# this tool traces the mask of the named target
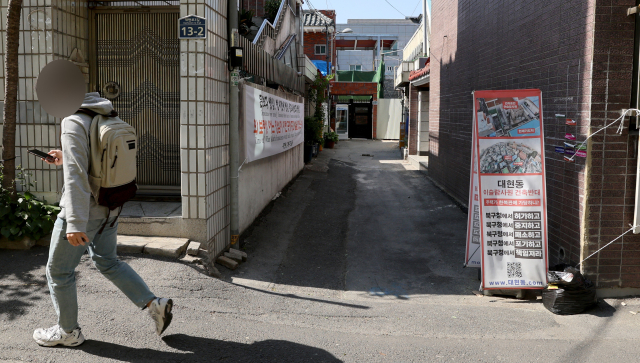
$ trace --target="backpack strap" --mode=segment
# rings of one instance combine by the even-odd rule
[[[119,206],[119,211],[116,217],[112,223],[111,223],[110,227],[113,227],[118,219],[123,209],[123,206]],[[105,228],[108,223],[108,219],[109,219],[108,217],[105,221],[105,222],[99,231],[98,234],[101,234]],[[110,216],[110,213],[109,214]]]

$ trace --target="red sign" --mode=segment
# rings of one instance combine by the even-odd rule
[[[522,162],[515,162],[514,165],[517,166],[522,166],[525,164]]]
[[[571,119],[566,119],[566,125],[573,126],[577,124],[577,122],[575,120]]]
[[[536,132],[536,129],[534,128],[524,128],[522,129],[518,129],[518,134],[532,134]]]
[[[503,157],[505,161],[512,161],[513,159],[514,158],[510,155],[504,155]]]
[[[541,199],[483,199],[484,203],[484,206],[513,206],[522,207],[541,206]]]
[[[518,109],[518,102],[516,101],[505,101],[502,103],[503,109]]]

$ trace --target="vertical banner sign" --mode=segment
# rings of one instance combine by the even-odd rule
[[[547,233],[545,167],[541,95],[540,90],[503,90],[499,91],[474,91],[475,160],[478,168],[478,178],[482,256],[482,281],[484,289],[543,289],[547,284]]]
[[[476,150],[477,138],[474,126],[472,133],[471,171],[470,172],[471,176],[470,185],[468,209],[468,225],[465,258],[465,265],[469,267],[475,267],[480,268],[482,255],[481,246],[481,242],[482,238],[481,234],[480,217],[479,191],[477,165],[476,160]]]
[[[248,162],[274,155],[288,150],[304,142],[304,119],[303,114],[304,104],[293,102],[249,86],[245,85],[244,90],[246,157]]]

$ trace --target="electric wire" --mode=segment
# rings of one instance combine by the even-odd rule
[[[601,128],[597,131],[593,133],[589,136],[578,146],[577,150],[580,150],[583,146],[589,139],[603,130],[604,130],[610,126],[621,120],[622,120],[619,127],[617,131],[618,134],[621,134],[623,129],[624,123],[624,117],[631,111],[635,112],[636,116],[640,114],[640,110],[636,109],[626,109],[621,116],[614,121],[609,124],[608,124]],[[572,161],[577,154],[575,152],[568,160]]]
[[[416,10],[417,10],[417,7],[421,4],[423,0],[419,0],[412,12],[411,14],[412,16],[414,15]]]
[[[387,0],[385,0],[388,4],[404,17],[407,17],[401,12]]]
[[[584,259],[576,265],[576,267],[580,265],[580,264],[593,256],[616,241],[621,238],[625,235],[633,230],[633,229],[638,226],[634,226],[613,240]]]

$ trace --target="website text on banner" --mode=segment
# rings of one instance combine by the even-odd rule
[[[478,168],[478,176],[482,256],[482,283],[484,289],[543,289],[547,284],[547,230],[545,168],[541,94],[540,90],[503,90],[499,91],[474,91],[474,114],[477,139],[474,144],[476,148],[475,157]]]
[[[471,162],[471,174],[468,209],[468,225],[464,267],[473,267],[480,268],[482,255],[481,248],[480,208],[479,201],[479,196],[478,175],[477,164],[475,154],[477,139],[475,132],[475,128],[473,128]]]
[[[248,162],[274,155],[288,150],[304,142],[304,127],[303,104],[290,101],[245,85],[244,89],[245,107],[246,158]]]

